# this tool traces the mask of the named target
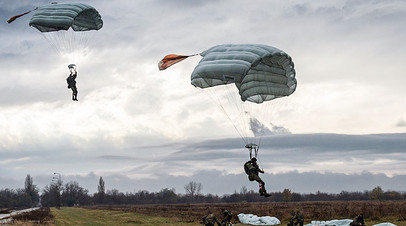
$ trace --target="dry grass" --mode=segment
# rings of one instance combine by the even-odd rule
[[[12,220],[9,224],[16,225],[23,225],[27,226],[32,225],[53,225],[53,216],[51,213],[50,208],[42,208],[28,212],[22,213],[18,215],[14,216],[12,216]]]
[[[285,202],[251,203],[229,203],[207,204],[187,204],[165,205],[142,205],[120,206],[106,206],[88,207],[92,208],[135,212],[141,214],[165,217],[175,219],[180,219],[184,222],[199,222],[203,216],[210,213],[214,213],[219,219],[222,219],[221,209],[227,209],[234,213],[233,222],[239,222],[236,214],[243,213],[251,213],[260,216],[274,216],[281,220],[282,225],[287,223],[292,215],[293,211],[301,211],[305,217],[305,223],[310,223],[311,220],[352,219],[362,212],[368,225],[383,222],[390,222],[399,225],[406,225],[406,201],[334,201],[332,202]]]
[[[186,204],[164,205],[142,205],[120,206],[93,206],[78,208],[74,207],[48,210],[50,208],[45,208],[22,214],[14,217],[13,225],[72,225],[72,223],[82,225],[125,225],[129,224],[146,225],[200,225],[201,218],[209,213],[213,213],[221,220],[222,218],[221,209],[227,209],[234,213],[232,222],[239,222],[237,214],[242,213],[251,213],[260,216],[274,216],[281,220],[281,225],[287,225],[293,211],[301,211],[305,217],[306,224],[313,220],[352,219],[360,213],[364,214],[366,225],[371,225],[384,222],[390,222],[400,226],[406,226],[406,201],[335,201],[333,202],[278,202],[256,203],[228,203],[206,204]]]

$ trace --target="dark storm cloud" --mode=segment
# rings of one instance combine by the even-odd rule
[[[350,153],[355,153],[364,151],[373,154],[403,153],[406,149],[406,133],[400,133],[398,134],[381,134],[359,135],[327,134],[299,134],[277,135],[262,138],[262,143],[261,148],[263,152],[269,151],[273,152],[295,150],[302,152],[311,153],[333,153],[337,154]],[[209,150],[217,150],[223,153],[229,153],[228,150],[239,149],[243,148],[238,137],[233,139],[209,140],[202,142],[190,144],[180,148],[181,150],[175,154],[186,154],[191,152],[195,154],[210,153]]]
[[[107,172],[100,174],[91,173],[84,175],[77,175],[73,173],[66,175],[62,172],[64,182],[76,180],[84,187],[92,192],[96,191],[98,179],[102,175],[108,189],[116,188],[123,192],[143,190],[156,191],[165,188],[175,188],[177,192],[183,193],[183,186],[190,181],[195,181],[203,183],[203,193],[224,194],[229,194],[240,190],[242,186],[256,191],[257,185],[248,181],[244,173],[230,173],[226,171],[227,166],[242,165],[249,155],[243,148],[239,139],[220,139],[201,142],[175,143],[141,147],[145,154],[141,155],[129,155],[128,147],[124,148],[124,152],[116,148],[115,154],[107,154],[108,149],[112,147],[104,147],[105,152],[95,147],[92,151],[78,159],[79,150],[75,149],[69,142],[65,142],[66,149],[63,153],[54,153],[49,146],[48,151],[16,153],[2,153],[1,171],[6,171],[8,166],[24,166],[30,169],[30,160],[45,161],[50,175],[34,175],[34,181],[41,188],[50,183],[53,172],[73,164],[80,168],[91,167],[89,168],[115,166],[106,163],[107,158],[110,163],[116,162],[120,165],[128,167],[124,170]],[[337,193],[341,191],[357,191],[370,190],[379,185],[384,189],[401,190],[406,186],[405,174],[394,173],[392,178],[383,173],[370,173],[375,170],[382,171],[371,164],[365,165],[350,158],[371,159],[392,159],[388,166],[390,171],[390,167],[401,170],[406,162],[404,155],[406,148],[406,134],[341,135],[337,134],[292,134],[267,137],[263,139],[263,147],[260,151],[262,164],[267,167],[266,173],[262,175],[271,191],[281,191],[287,187],[295,192],[314,192],[319,191]],[[324,173],[316,172],[311,169],[313,162],[319,162],[345,159],[343,168],[354,167],[357,173],[340,173],[340,169],[335,166],[324,168]],[[12,179],[2,176],[0,180],[0,184],[15,188],[23,186],[23,178],[17,179]],[[286,166],[290,172],[272,172],[272,167],[280,165]],[[156,156],[152,155],[156,149],[168,154]],[[308,172],[299,172],[294,169],[308,166]],[[125,175],[145,175],[148,171],[151,176],[139,178]],[[189,172],[189,175],[176,175],[175,171]],[[205,167],[215,167],[219,170],[209,170]],[[95,156],[96,152],[107,153]]]

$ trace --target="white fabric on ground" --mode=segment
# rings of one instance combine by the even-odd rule
[[[280,224],[280,220],[275,217],[266,216],[260,217],[256,216],[258,215],[251,214],[247,214],[241,213],[237,215],[241,223],[245,224],[256,225],[278,225]]]
[[[334,219],[336,220],[324,221],[311,221],[311,223],[309,224],[304,225],[307,226],[316,226],[314,225],[323,226],[348,226],[354,221],[351,219],[346,219],[338,220]]]

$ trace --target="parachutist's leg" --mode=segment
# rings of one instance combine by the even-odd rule
[[[78,92],[76,86],[72,87],[73,94],[72,95],[74,101],[78,101],[77,98],[77,94]]]
[[[71,87],[72,91],[72,100],[75,100],[75,94],[74,89],[75,88]]]
[[[263,196],[268,197],[272,195],[268,194],[265,188],[265,182],[261,181],[259,184],[259,191],[261,196]]]

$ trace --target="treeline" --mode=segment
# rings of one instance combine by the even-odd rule
[[[229,203],[252,202],[276,202],[319,201],[339,201],[362,200],[406,200],[406,192],[384,191],[378,186],[370,191],[358,192],[351,192],[343,191],[338,194],[326,193],[319,191],[315,193],[303,194],[293,192],[289,189],[285,189],[281,192],[271,192],[272,196],[268,198],[261,197],[257,192],[252,190],[248,191],[245,187],[241,188],[240,192],[235,191],[233,194],[228,194],[221,196],[209,194],[205,195],[201,194],[202,184],[192,181],[185,185],[185,194],[177,194],[174,189],[165,188],[158,192],[140,191],[123,193],[116,189],[109,190],[105,191],[105,182],[100,176],[97,193],[89,194],[88,190],[81,187],[78,182],[74,181],[63,183],[60,176],[54,181],[43,189],[40,196],[38,187],[33,184],[33,180],[31,176],[27,175],[24,189],[4,189],[0,190],[0,208],[23,208],[37,206],[48,207],[98,205],[124,205],[147,204],[168,204],[191,203]]]

